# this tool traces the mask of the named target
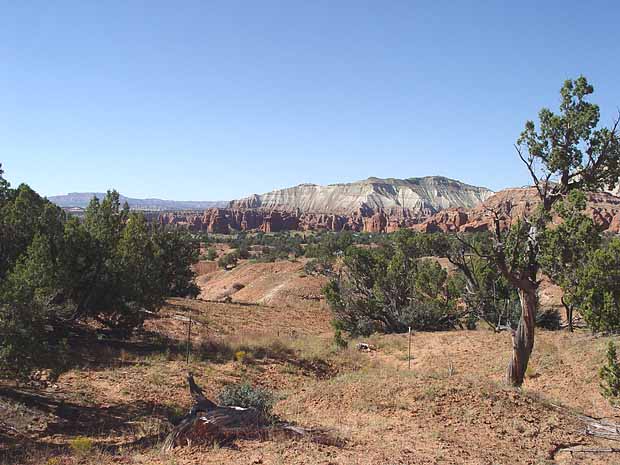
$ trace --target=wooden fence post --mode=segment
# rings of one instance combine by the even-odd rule
[[[408,330],[408,369],[412,368],[411,367],[411,328],[409,325]]]

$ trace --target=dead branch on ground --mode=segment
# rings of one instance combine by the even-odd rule
[[[187,379],[189,385],[190,393],[194,400],[194,404],[188,413],[163,441],[161,452],[167,452],[178,446],[196,444],[212,443],[225,444],[239,438],[254,439],[273,439],[281,437],[290,438],[306,438],[314,442],[327,445],[342,446],[344,441],[331,435],[325,430],[313,428],[305,428],[279,421],[273,422],[268,420],[255,409],[232,406],[219,406],[205,397],[201,388],[195,382],[193,376],[190,372]]]

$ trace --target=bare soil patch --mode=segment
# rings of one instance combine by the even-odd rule
[[[611,444],[584,434],[584,426],[574,412],[620,422],[620,416],[599,393],[597,369],[602,364],[607,338],[597,338],[587,333],[538,331],[534,354],[523,390],[508,388],[501,383],[510,350],[510,335],[487,330],[414,333],[412,340],[412,370],[407,369],[407,338],[404,334],[375,336],[362,340],[378,347],[370,354],[356,351],[352,340],[347,350],[335,349],[329,311],[321,301],[302,297],[320,290],[320,283],[302,275],[302,263],[281,262],[273,264],[242,264],[237,271],[216,273],[203,293],[240,282],[239,300],[232,303],[199,300],[171,299],[158,318],[148,321],[144,333],[125,343],[103,340],[85,349],[80,363],[44,385],[20,386],[8,381],[0,383],[0,463],[13,464],[211,464],[485,464],[620,463],[620,454],[563,453],[563,449],[577,445],[605,447]],[[157,444],[191,405],[184,378],[190,369],[209,398],[215,398],[227,383],[245,381],[271,390],[278,396],[274,412],[287,422],[329,430],[345,443],[339,447],[286,438],[240,439],[225,447],[192,445],[161,456]],[[192,355],[188,366],[185,357],[188,316],[192,318]]]

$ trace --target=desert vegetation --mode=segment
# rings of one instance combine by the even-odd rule
[[[5,372],[26,375],[31,369],[56,365],[68,349],[67,341],[75,325],[90,320],[124,337],[143,324],[145,320],[160,309],[166,297],[196,295],[197,291],[190,266],[197,258],[196,244],[181,231],[162,231],[146,223],[145,218],[120,205],[118,194],[112,190],[101,201],[94,197],[85,212],[84,221],[67,216],[64,212],[24,184],[12,190],[0,171],[0,234],[2,247],[0,251],[0,331],[3,337],[0,366]]]
[[[546,273],[564,288],[569,328],[572,327],[572,312],[575,305],[582,309],[586,320],[595,331],[614,328],[614,318],[609,310],[613,308],[617,312],[620,294],[614,289],[617,282],[617,238],[602,247],[600,234],[591,220],[580,212],[585,208],[584,192],[615,187],[620,175],[620,142],[618,138],[619,115],[611,128],[599,128],[599,107],[587,100],[594,89],[583,76],[575,80],[567,80],[561,89],[561,106],[557,114],[546,108],[540,111],[538,129],[533,121],[528,121],[515,146],[518,155],[528,169],[540,200],[539,208],[531,215],[519,219],[508,228],[503,229],[498,216],[494,233],[482,241],[462,236],[455,238],[462,248],[454,254],[453,239],[416,241],[409,250],[403,251],[398,238],[394,240],[396,251],[379,259],[379,253],[354,252],[344,261],[348,275],[344,281],[332,281],[327,291],[338,320],[351,329],[370,321],[380,321],[385,331],[402,330],[423,319],[413,317],[411,311],[422,311],[438,324],[449,320],[452,305],[449,297],[437,300],[438,289],[442,289],[446,296],[455,295],[459,288],[454,279],[447,282],[441,273],[427,273],[423,280],[427,288],[421,292],[417,277],[424,253],[446,255],[462,271],[476,302],[484,302],[484,289],[488,287],[474,276],[475,266],[466,259],[467,255],[475,255],[496,271],[518,294],[521,306],[521,315],[513,337],[514,350],[506,374],[508,383],[518,386],[523,383],[530,356],[534,346],[534,330],[538,313],[538,291],[541,273]],[[562,220],[562,224],[554,228],[551,221],[554,210]],[[431,246],[427,252],[420,246],[421,242]],[[605,267],[609,270],[609,280],[603,276]],[[438,304],[442,310],[433,310]]]
[[[72,217],[23,184],[13,189],[0,169],[0,456],[6,463],[86,464],[91,463],[573,463],[602,463],[619,452],[610,442],[617,441],[620,370],[616,347],[620,325],[620,239],[606,233],[587,212],[587,193],[613,188],[620,177],[619,119],[609,128],[599,127],[599,107],[588,100],[594,89],[584,77],[563,83],[559,113],[541,109],[538,125],[528,121],[516,144],[516,152],[532,179],[539,206],[521,217],[505,218],[496,211],[493,231],[419,232],[406,228],[387,234],[327,231],[211,234],[156,223],[122,205],[115,190],[92,200],[80,218]],[[553,287],[556,305],[543,304],[542,293]],[[210,266],[196,276],[198,260]]]

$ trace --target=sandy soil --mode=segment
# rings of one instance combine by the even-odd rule
[[[253,263],[245,261],[240,263],[237,267],[229,271],[220,270],[198,277],[197,281],[202,290],[199,298],[206,300],[222,300],[228,296],[235,302],[256,303],[268,306],[296,306],[302,301],[318,302],[321,298],[321,289],[327,282],[324,277],[310,276],[303,272],[305,260],[297,261],[281,261],[270,263]]]
[[[539,331],[526,382],[521,391],[503,386],[502,379],[510,348],[510,335],[487,330],[415,333],[412,338],[412,368],[408,369],[406,335],[374,336],[365,340],[378,348],[368,354],[355,350],[353,340],[345,351],[334,348],[329,312],[322,301],[311,298],[321,287],[320,279],[303,275],[301,262],[280,262],[273,264],[243,264],[232,272],[215,272],[203,288],[203,300],[171,299],[159,317],[147,323],[145,333],[127,343],[103,340],[89,348],[81,362],[59,376],[30,387],[7,382],[0,384],[0,463],[61,464],[302,464],[557,464],[620,463],[620,454],[563,453],[562,448],[579,445],[598,447],[615,445],[584,434],[584,424],[577,418],[576,412],[620,422],[619,414],[599,393],[597,370],[603,359],[607,338],[596,338],[583,331],[574,333]],[[228,383],[244,380],[273,390],[278,398],[274,411],[283,419],[305,426],[326,428],[346,443],[340,447],[287,439],[241,440],[226,446],[210,445],[176,448],[172,454],[160,455],[155,438],[169,430],[191,404],[184,379],[188,368],[211,399]],[[217,293],[239,282],[245,286],[233,294],[233,303],[216,302]],[[187,315],[193,319],[192,354],[188,365],[186,358]],[[234,353],[242,349],[253,355],[240,363]]]

